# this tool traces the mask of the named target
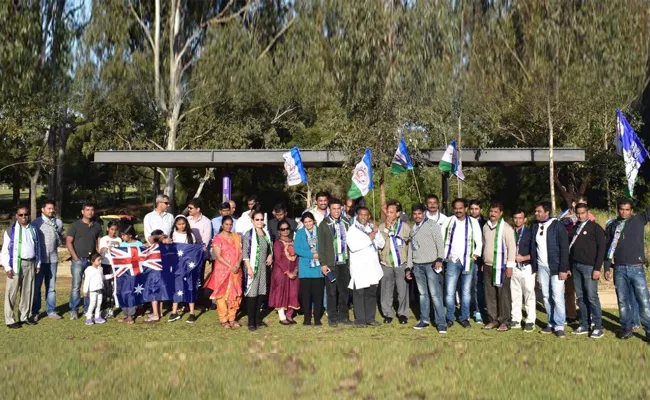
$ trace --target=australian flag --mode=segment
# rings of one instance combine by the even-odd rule
[[[194,244],[156,244],[148,248],[142,247],[119,247],[110,249],[110,257],[113,268],[116,283],[115,288],[115,294],[116,303],[123,307],[132,307],[144,303],[154,301],[168,301],[192,303],[196,301],[199,291],[204,255],[202,245]]]

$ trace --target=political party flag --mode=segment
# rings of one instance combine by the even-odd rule
[[[648,152],[639,138],[624,116],[621,110],[617,110],[617,134],[615,138],[615,143],[618,154],[623,156],[625,165],[625,170],[628,184],[626,193],[631,199],[633,196],[633,190],[641,164],[648,156]]]
[[[413,166],[411,160],[405,141],[401,136],[398,147],[392,161],[391,168],[393,174],[399,174],[408,170],[413,170]]]
[[[371,160],[371,152],[369,148],[366,148],[365,153],[360,163],[357,164],[353,172],[351,186],[348,192],[348,196],[352,199],[356,199],[365,196],[370,190],[374,188]]]
[[[116,280],[115,295],[116,303],[123,307],[131,307],[151,301],[195,302],[200,289],[200,278],[204,256],[201,244],[156,244],[148,248],[142,247],[121,247],[111,248],[108,253]]]
[[[459,167],[458,152],[455,140],[452,140],[445,152],[439,164],[439,170],[443,172],[450,172],[456,175],[459,179],[464,180],[465,176]]]
[[[289,152],[282,154],[285,161],[284,166],[285,170],[287,173],[287,185],[292,186],[297,185],[301,183],[307,183],[307,176],[301,158],[300,152],[298,147],[294,146]]]

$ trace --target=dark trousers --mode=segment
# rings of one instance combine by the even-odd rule
[[[578,316],[577,317],[576,295],[577,295],[573,275],[565,280],[565,302],[566,318],[575,320]]]
[[[497,287],[492,283],[493,273],[493,266],[484,265],[483,269],[484,289],[487,311],[490,322],[501,324],[509,324],[511,320],[511,311],[512,307],[511,292],[510,288],[511,278],[505,277],[505,269],[503,272],[503,284],[501,287]]]
[[[580,326],[584,329],[589,329],[589,319],[594,323],[594,328],[602,331],[602,311],[598,293],[598,280],[593,280],[592,275],[594,267],[579,263],[573,263],[572,270],[573,280],[579,308],[579,312]]]
[[[372,285],[367,288],[359,289],[355,288],[353,291],[353,299],[355,319],[355,324],[359,324],[361,325],[375,321],[375,318],[377,306],[377,285]]]
[[[349,291],[348,287],[350,280],[350,274],[349,263],[329,267],[336,277],[336,281],[332,283],[328,278],[324,278],[325,282],[327,297],[327,306],[328,320],[330,321],[341,322],[349,320],[349,309],[348,305],[349,295]]]
[[[264,303],[266,295],[261,295],[254,297],[246,297],[246,304],[248,319],[248,326],[259,326],[262,321],[262,317],[260,311],[261,308]]]
[[[301,307],[304,313],[304,324],[311,324],[312,318],[312,303],[313,305],[313,318],[315,323],[320,323],[322,315],[323,309],[324,278],[301,278],[299,282],[299,292]]]

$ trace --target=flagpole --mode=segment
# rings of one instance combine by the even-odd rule
[[[375,192],[374,187],[372,191],[373,195],[373,220],[375,217]]]
[[[307,192],[306,207],[308,210],[311,206],[311,191],[309,183],[306,183],[307,187]]]
[[[422,200],[417,181],[414,171],[414,169],[411,169],[412,174],[418,196],[419,202],[422,203]]]

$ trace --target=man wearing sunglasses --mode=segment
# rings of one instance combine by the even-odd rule
[[[155,238],[151,235],[155,230],[159,230],[163,232],[163,241],[168,239],[174,223],[174,218],[167,210],[169,206],[169,197],[165,195],[157,195],[155,202],[155,206],[154,210],[146,215],[143,222],[144,224],[144,231],[145,237],[150,244],[153,244]],[[169,241],[171,243],[170,238]]]
[[[535,214],[536,220],[532,228],[531,255],[531,264],[533,268],[533,273],[538,272],[538,281],[542,292],[544,305],[548,316],[548,324],[541,332],[545,334],[555,333],[558,338],[565,338],[564,328],[566,317],[564,293],[564,285],[569,267],[569,246],[567,230],[561,222],[550,216],[551,210],[551,202],[541,202],[535,205]]]
[[[40,271],[40,263],[39,240],[36,230],[30,223],[30,215],[27,207],[19,207],[16,212],[16,221],[10,228],[5,231],[3,245],[1,253],[1,262],[6,273],[6,283],[4,311],[4,317],[7,327],[11,329],[21,328],[21,324],[37,325],[31,316],[33,298],[34,278]],[[19,307],[18,324],[14,319],[14,311],[16,296],[19,290],[21,294]]]

